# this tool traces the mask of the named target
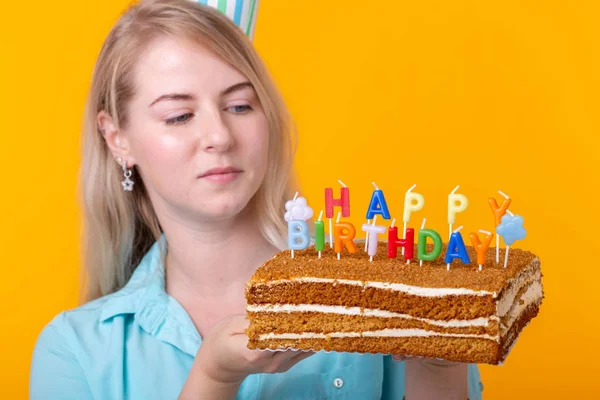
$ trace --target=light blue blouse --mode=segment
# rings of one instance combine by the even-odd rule
[[[42,330],[34,349],[30,379],[30,400],[75,399],[79,400],[96,399],[176,399],[182,389],[202,340],[189,315],[177,301],[165,292],[164,268],[160,254],[160,241],[166,246],[164,233],[144,257],[128,283],[123,289],[74,309],[59,314]],[[236,399],[401,399],[404,393],[404,363],[392,361],[391,356],[319,352],[284,373],[250,375],[242,384]],[[482,387],[477,366],[469,364],[469,400],[480,400]]]

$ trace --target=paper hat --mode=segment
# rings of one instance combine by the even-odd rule
[[[259,0],[191,0],[214,8],[226,15],[252,40],[253,38],[256,22]]]

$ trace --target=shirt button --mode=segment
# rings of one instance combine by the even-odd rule
[[[335,378],[333,382],[334,387],[338,389],[342,388],[344,384],[343,380],[340,378]]]

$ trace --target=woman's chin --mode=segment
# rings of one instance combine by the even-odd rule
[[[209,219],[217,221],[222,220],[229,220],[233,218],[237,217],[244,213],[248,202],[243,203],[239,201],[223,202],[218,204],[214,204],[210,207],[202,210],[202,214]]]

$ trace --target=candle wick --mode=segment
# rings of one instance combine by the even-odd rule
[[[413,184],[407,191],[406,193],[408,194],[409,193],[416,187],[416,184]]]
[[[374,183],[376,182],[372,182],[372,183],[376,190],[379,190],[378,186]]]
[[[460,227],[456,228],[453,232],[453,233],[457,233],[458,232],[462,229],[463,229],[463,228],[462,224]]]
[[[337,181],[341,184],[339,185],[341,185],[346,188],[347,186],[340,180]]]
[[[451,194],[455,194],[455,192],[459,189],[459,185],[458,185],[452,190]]]

